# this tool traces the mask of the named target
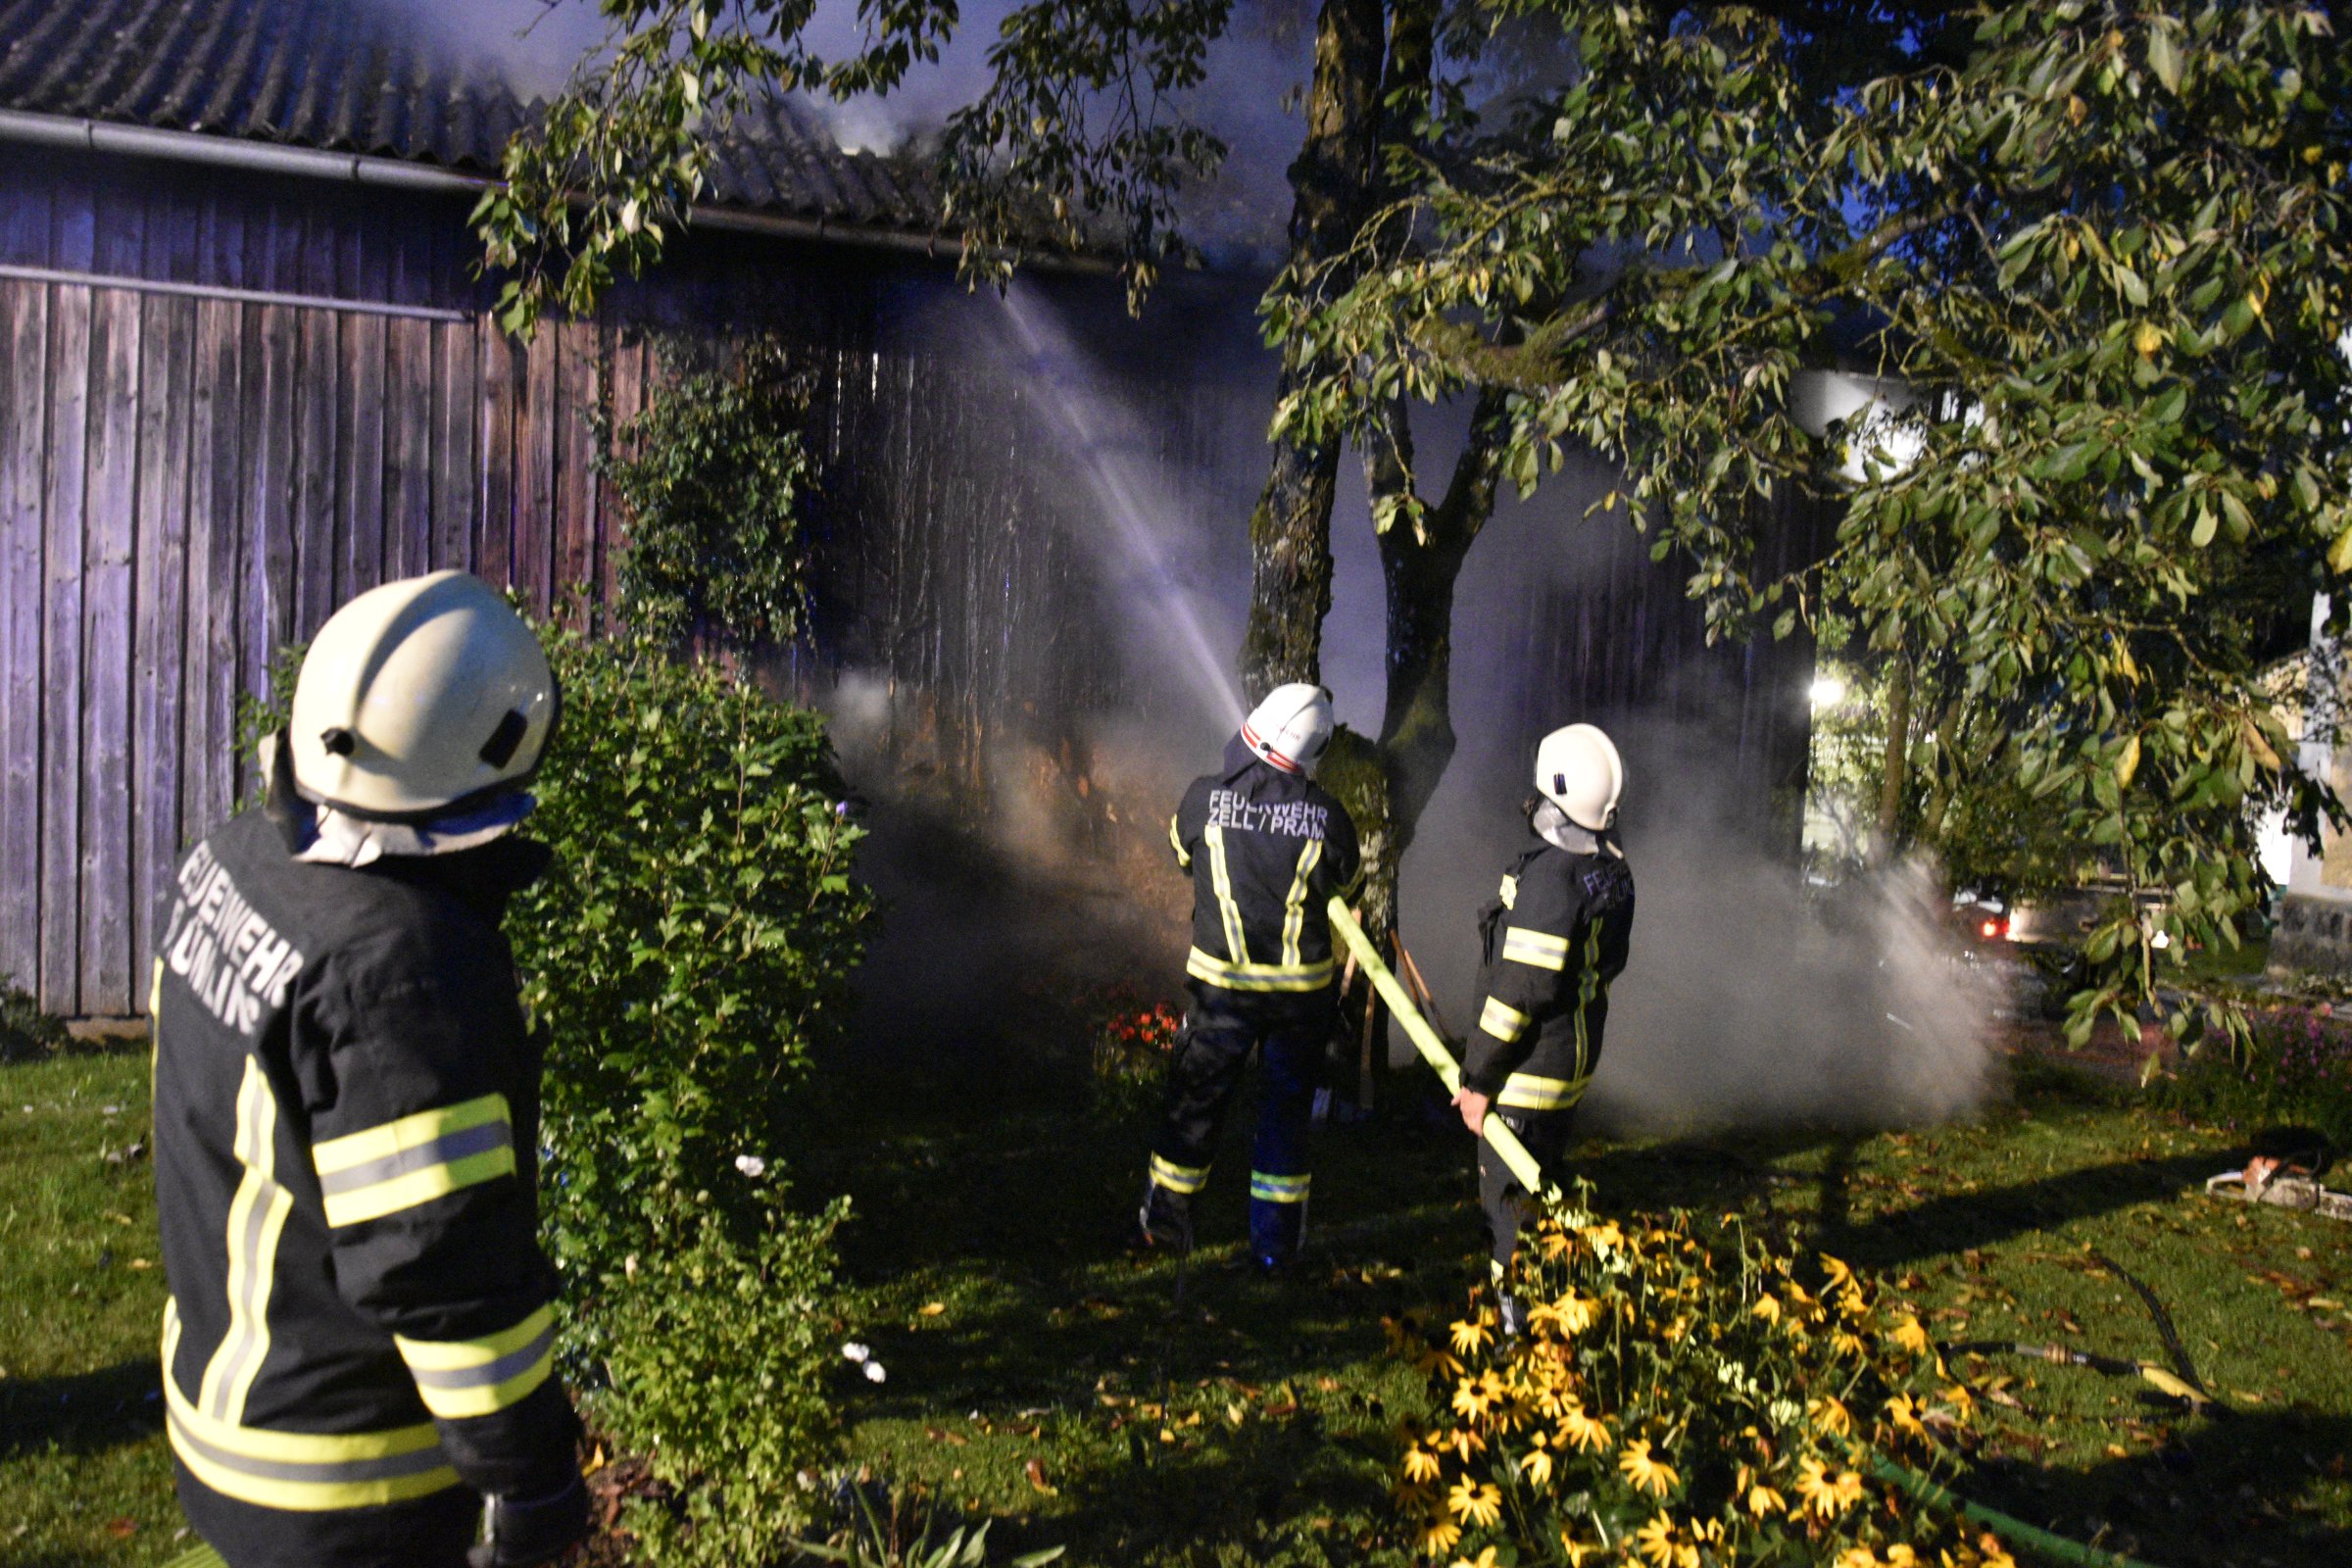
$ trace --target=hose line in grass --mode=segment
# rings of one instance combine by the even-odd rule
[[[2103,1568],[2152,1568],[2148,1564],[2064,1538],[1984,1506],[1959,1498],[1937,1483],[1875,1452],[1870,1461],[1874,1473],[1930,1505],[1952,1509],[2005,1539],[2067,1564]],[[1460,1091],[1459,1067],[1446,1045],[1428,1023],[1341,899],[1335,896],[1327,905],[1330,921],[1428,1064],[1438,1073],[1449,1096]],[[1499,1116],[1488,1116],[1481,1132],[1526,1191],[1539,1194],[1548,1189],[1540,1165]]]
[[[1939,1484],[1881,1454],[1872,1453],[1869,1464],[1875,1474],[1930,1506],[1953,1510],[2009,1542],[2066,1564],[2087,1565],[2091,1568],[2153,1568],[2148,1564],[2122,1554],[2073,1541],[1985,1506],[1960,1497]]]

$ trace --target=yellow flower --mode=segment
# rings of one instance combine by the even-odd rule
[[[1868,1545],[1858,1544],[1847,1549],[1836,1559],[1837,1568],[1884,1568],[1881,1559]]]
[[[1422,1551],[1431,1558],[1443,1557],[1456,1544],[1461,1535],[1460,1529],[1451,1519],[1441,1516],[1423,1526],[1420,1542]]]
[[[1821,1260],[1833,1288],[1845,1287],[1853,1284],[1854,1277],[1850,1266],[1837,1257],[1824,1253]]]
[[[1459,1559],[1454,1563],[1453,1568],[1495,1568],[1496,1556],[1496,1547],[1490,1545],[1483,1549],[1476,1559]]]
[[[1833,1353],[1839,1356],[1861,1357],[1867,1348],[1860,1337],[1848,1331],[1840,1330],[1832,1339]]]
[[[1898,1395],[1887,1401],[1886,1408],[1889,1421],[1898,1431],[1922,1438],[1926,1438],[1926,1429],[1918,1418],[1918,1406],[1908,1395]]]
[[[1651,1457],[1651,1444],[1646,1440],[1634,1440],[1627,1445],[1619,1459],[1619,1468],[1636,1487],[1661,1497],[1680,1481],[1674,1468]]]
[[[2018,1568],[2015,1560],[2005,1549],[1997,1538],[1987,1532],[1980,1537],[1978,1545],[1981,1556],[1981,1568]]]
[[[1895,1320],[1891,1336],[1897,1346],[1914,1354],[1925,1354],[1931,1347],[1929,1337],[1915,1315],[1907,1313]]]
[[[1642,1555],[1664,1568],[1671,1564],[1675,1555],[1673,1539],[1674,1531],[1672,1523],[1665,1514],[1660,1513],[1637,1532],[1637,1545]]]
[[[1580,1449],[1596,1453],[1606,1451],[1610,1445],[1608,1429],[1604,1422],[1586,1413],[1581,1403],[1572,1399],[1560,1419],[1560,1436]]]
[[[1599,1301],[1582,1298],[1571,1292],[1555,1301],[1539,1302],[1529,1310],[1529,1321],[1534,1326],[1552,1325],[1562,1337],[1574,1337],[1592,1324]]]
[[[1976,1407],[1973,1396],[1964,1385],[1956,1384],[1943,1389],[1942,1396],[1963,1422],[1974,1420]]]
[[[1888,1568],[1920,1568],[1922,1560],[1911,1545],[1898,1543],[1887,1547],[1886,1562]]]
[[[1807,1406],[1812,1425],[1818,1429],[1838,1437],[1850,1436],[1852,1429],[1850,1413],[1842,1402],[1834,1396],[1824,1396],[1809,1400]]]
[[[1419,1483],[1425,1483],[1437,1479],[1442,1472],[1442,1463],[1437,1453],[1416,1446],[1407,1451],[1403,1463],[1404,1472],[1409,1480]]]
[[[1521,1461],[1519,1468],[1539,1486],[1547,1486],[1551,1478],[1554,1464],[1553,1456],[1544,1445],[1545,1440],[1539,1434],[1534,1440],[1535,1446]]]
[[[1498,1521],[1500,1510],[1500,1494],[1498,1489],[1490,1484],[1480,1484],[1466,1478],[1453,1487],[1447,1496],[1447,1506],[1454,1516],[1468,1523],[1491,1527]]]
[[[1561,1549],[1570,1568],[1581,1568],[1587,1556],[1602,1548],[1596,1545],[1578,1542],[1564,1529],[1560,1534]]]
[[[1861,1491],[1859,1477],[1847,1471],[1834,1479],[1828,1477],[1821,1459],[1808,1455],[1799,1464],[1799,1475],[1795,1484],[1799,1496],[1810,1510],[1823,1519],[1835,1518],[1859,1497]]]
[[[1623,1249],[1626,1238],[1615,1221],[1606,1221],[1598,1225],[1587,1228],[1583,1233],[1586,1240],[1597,1250]]]
[[[1778,1299],[1770,1294],[1762,1294],[1751,1308],[1751,1313],[1769,1324],[1778,1322],[1782,1314],[1782,1308]]]
[[[1786,1511],[1788,1504],[1783,1494],[1770,1487],[1759,1484],[1750,1488],[1747,1492],[1744,1502],[1751,1515],[1760,1519],[1774,1513]]]
[[[1475,1319],[1454,1321],[1450,1327],[1450,1339],[1455,1351],[1460,1354],[1468,1354],[1490,1343],[1493,1337],[1493,1333],[1482,1315]]]

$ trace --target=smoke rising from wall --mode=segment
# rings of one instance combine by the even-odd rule
[[[1505,503],[1472,554],[1457,594],[1454,705],[1460,747],[1406,860],[1402,929],[1454,1029],[1476,1019],[1477,915],[1506,863],[1525,846],[1526,738],[1560,723],[1594,718],[1616,734],[1630,761],[1624,836],[1642,893],[1631,965],[1614,990],[1606,1052],[1587,1110],[1590,1128],[1622,1132],[1785,1123],[1901,1125],[1963,1114],[1998,1087],[1988,1037],[1993,997],[1954,956],[1930,877],[1915,870],[1820,911],[1788,856],[1760,847],[1727,739],[1739,730],[1695,685],[1677,706],[1680,714],[1580,711],[1553,673],[1528,667],[1544,618],[1646,553],[1582,512],[1615,480],[1599,464],[1558,477],[1529,505]],[[974,976],[1054,971],[1177,988],[1190,889],[1166,858],[1163,822],[1188,778],[1213,763],[1234,720],[1229,674],[1249,583],[1243,522],[1264,471],[1263,423],[1272,368],[1240,317],[1221,343],[1191,337],[1152,373],[1206,378],[1205,402],[1234,411],[1192,478],[1128,402],[1099,331],[1071,322],[1049,294],[1023,290],[1001,309],[988,299],[948,301],[909,332],[970,359],[1003,394],[995,417],[1033,420],[1074,502],[1059,518],[1100,575],[1112,657],[1134,683],[1118,711],[1087,716],[1093,801],[1123,815],[1114,825],[1073,810],[1068,780],[1008,742],[991,757],[990,884],[933,878],[923,858],[881,847],[903,902],[873,974],[889,975],[896,951],[921,951],[928,982],[920,1004],[927,1028],[968,1030],[991,988],[939,988],[941,952]],[[1381,704],[1383,597],[1360,481],[1351,474],[1335,519],[1336,578],[1324,667],[1346,722],[1374,731]],[[836,720],[856,773],[883,760],[860,742],[857,686],[846,682]],[[1459,427],[1441,413],[1417,433],[1433,484]]]

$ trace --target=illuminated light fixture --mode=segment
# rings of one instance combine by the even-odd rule
[[[1982,936],[1986,940],[1997,940],[2005,935],[2005,922],[1999,919],[1987,919],[1982,922],[1981,929]]]
[[[1845,683],[1835,675],[1823,675],[1815,677],[1808,688],[1811,705],[1815,708],[1833,708],[1844,700],[1846,693]]]

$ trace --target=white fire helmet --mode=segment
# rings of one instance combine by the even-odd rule
[[[1595,725],[1577,723],[1553,731],[1541,741],[1536,753],[1535,783],[1538,792],[1561,809],[1575,824],[1592,832],[1603,832],[1613,825],[1625,779],[1621,756],[1607,735]]]
[[[1331,693],[1319,685],[1294,682],[1277,687],[1250,712],[1240,733],[1245,746],[1266,762],[1286,772],[1311,775],[1334,731]]]
[[[313,640],[299,672],[286,738],[295,784],[302,797],[362,818],[418,821],[522,781],[536,768],[557,715],[559,692],[544,651],[520,616],[485,583],[466,573],[449,570],[384,584],[348,602],[331,615]]]

